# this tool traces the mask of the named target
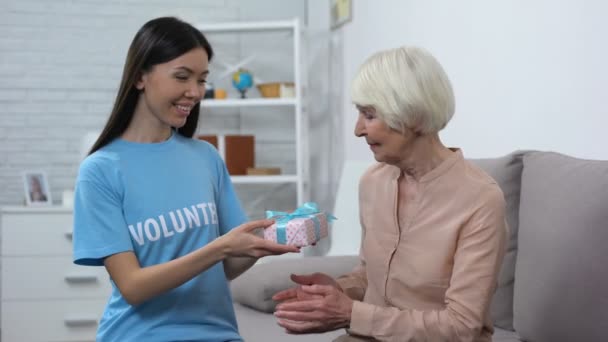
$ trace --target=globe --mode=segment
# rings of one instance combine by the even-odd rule
[[[244,69],[240,69],[232,74],[232,83],[235,88],[241,93],[241,98],[245,98],[246,91],[253,86],[253,78],[252,74],[248,71]]]

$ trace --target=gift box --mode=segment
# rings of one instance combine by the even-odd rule
[[[317,204],[309,201],[291,213],[274,211],[266,211],[267,218],[276,220],[274,224],[264,229],[264,238],[281,244],[298,246],[300,247],[309,246],[328,236],[328,232],[329,224],[336,218],[330,214],[319,211]]]

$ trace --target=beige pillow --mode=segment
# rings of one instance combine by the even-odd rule
[[[498,279],[498,286],[494,295],[490,309],[493,322],[498,327],[509,330],[513,330],[513,294],[515,271],[515,265],[517,253],[517,243],[521,179],[523,164],[522,157],[527,152],[521,151],[517,151],[508,155],[499,158],[477,159],[469,160],[481,168],[495,180],[503,192],[507,206],[506,216],[510,234],[507,249]]]

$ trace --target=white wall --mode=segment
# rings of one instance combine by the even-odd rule
[[[538,0],[487,1],[481,0],[454,1],[448,0],[421,1],[403,0],[381,0],[377,1],[354,1],[354,21],[344,27],[344,83],[349,84],[363,60],[377,50],[405,45],[418,45],[429,49],[443,65],[452,81],[456,96],[456,115],[442,134],[445,143],[451,146],[461,146],[468,157],[490,157],[508,153],[516,149],[552,150],[583,158],[608,159],[606,87],[608,83],[608,46],[606,42],[608,3],[600,0],[570,0],[560,1]],[[346,159],[371,160],[371,153],[364,143],[352,135],[356,114],[351,103],[347,86],[344,90],[344,127]]]
[[[323,210],[334,212],[334,205],[341,169],[344,152],[342,128],[342,101],[343,61],[341,31],[330,31],[330,0],[308,0],[307,5],[307,26],[305,58],[308,71],[306,109],[309,116],[309,134],[311,193],[311,200],[317,202]],[[325,239],[314,247],[305,249],[305,253],[309,255],[320,255],[325,254],[329,247],[329,240]]]

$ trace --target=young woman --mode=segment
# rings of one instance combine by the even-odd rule
[[[81,265],[104,265],[110,276],[113,290],[100,323],[97,341],[241,341],[237,328],[228,282],[246,270],[260,257],[300,251],[294,247],[275,244],[257,237],[253,231],[270,225],[273,221],[263,220],[245,223],[246,218],[236,196],[224,163],[211,145],[192,138],[197,126],[201,100],[204,94],[209,62],[213,55],[212,48],[204,36],[194,27],[175,18],[149,20],[137,33],[129,49],[119,90],[110,118],[87,158],[81,164],[76,186],[74,214],[74,262]]]

